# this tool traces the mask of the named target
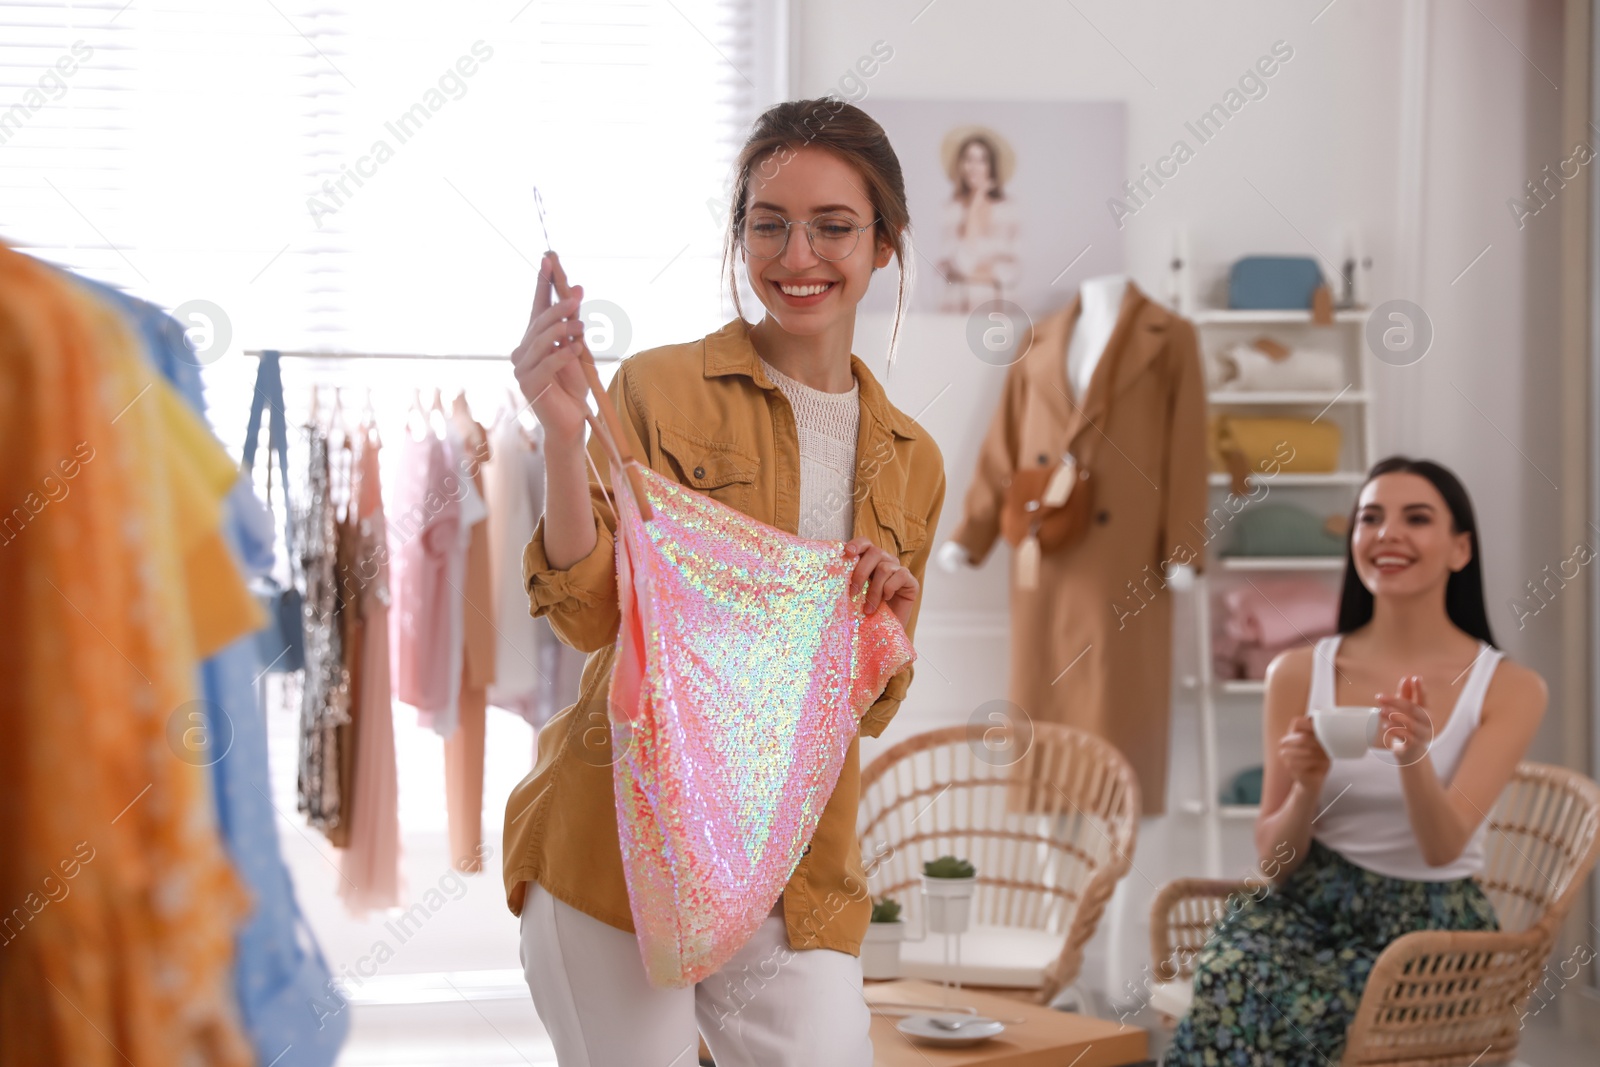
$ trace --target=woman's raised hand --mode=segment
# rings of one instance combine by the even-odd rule
[[[1331,759],[1315,735],[1311,716],[1302,715],[1293,720],[1280,742],[1278,750],[1279,756],[1295,781],[1299,782],[1314,794],[1319,791],[1331,767]]]
[[[532,312],[524,337],[511,356],[519,386],[545,430],[547,444],[582,446],[588,409],[589,382],[577,359],[585,350],[583,321],[578,314],[583,295],[581,286],[569,285],[556,253],[547,251],[541,261]]]
[[[844,543],[844,553],[856,559],[849,590],[852,596],[862,588],[866,588],[865,612],[871,615],[881,605],[888,607],[904,625],[908,622],[920,588],[914,576],[894,555],[875,545],[867,537],[859,537]]]
[[[1417,763],[1428,753],[1435,735],[1434,724],[1427,709],[1421,675],[1402,676],[1396,693],[1379,693],[1376,702],[1381,708],[1379,746],[1389,749],[1402,767]]]

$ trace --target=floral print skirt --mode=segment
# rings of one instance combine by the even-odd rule
[[[1499,930],[1492,904],[1474,878],[1432,883],[1391,878],[1360,867],[1313,839],[1304,863],[1281,885],[1262,896],[1236,894],[1195,961],[1193,1000],[1162,1062],[1165,1067],[1227,1067],[1337,1064],[1372,965],[1386,946],[1401,935],[1419,930]]]

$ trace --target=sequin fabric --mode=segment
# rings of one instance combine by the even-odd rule
[[[855,561],[844,555],[841,540],[807,540],[780,530],[640,467],[653,518],[645,523],[630,492],[617,492],[620,627],[610,695],[614,787],[623,864],[634,922],[648,979],[659,988],[684,986],[712,974],[746,942],[767,915],[799,862],[839,775],[859,721],[892,674],[916,657],[898,617],[884,607],[867,616],[864,590],[850,596],[848,585]],[[629,484],[614,468],[612,485]]]

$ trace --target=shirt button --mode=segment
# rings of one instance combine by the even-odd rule
[[[1109,512],[1105,510],[1102,510],[1097,513],[1096,519],[1098,523],[1103,524],[1107,523],[1109,519]]]
[[[704,478],[705,474],[703,466],[697,466],[693,472],[693,476],[698,479]]]
[[[808,855],[811,850],[811,846],[808,844],[803,848],[802,856]]]

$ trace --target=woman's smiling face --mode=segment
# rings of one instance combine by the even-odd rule
[[[823,213],[846,216],[857,226],[867,226],[850,255],[833,262],[816,256],[801,225],[793,226],[785,250],[775,258],[765,260],[743,255],[749,283],[773,319],[789,334],[817,335],[838,324],[842,317],[851,316],[867,288],[874,268],[887,266],[893,254],[887,243],[880,240],[865,182],[855,167],[830,151],[809,145],[791,152],[781,150],[752,167],[745,216],[760,211],[773,212],[790,221],[810,220]]]
[[[1448,580],[1450,574],[1470,562],[1473,542],[1470,533],[1453,531],[1453,519],[1447,503],[1429,479],[1415,473],[1395,471],[1374,478],[1361,490],[1351,540],[1352,557],[1360,580],[1375,595],[1411,595]]]
[[[988,148],[982,141],[972,140],[967,143],[962,151],[960,164],[963,177],[968,188],[976,192],[987,192],[993,184],[992,174],[993,165]]]

